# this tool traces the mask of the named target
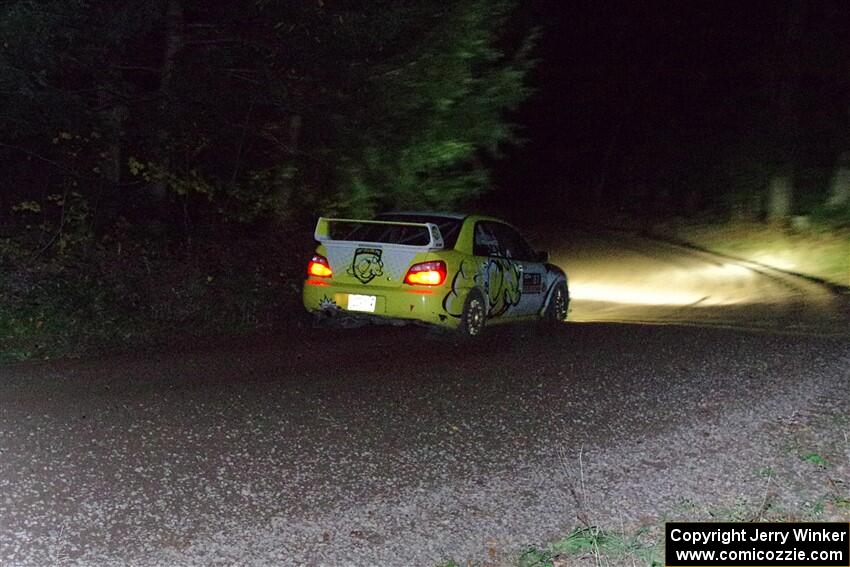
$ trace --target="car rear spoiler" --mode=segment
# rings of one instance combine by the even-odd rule
[[[366,243],[375,245],[399,247],[421,250],[435,250],[444,248],[444,241],[440,229],[436,224],[398,221],[388,221],[353,219],[330,218],[320,217],[317,223],[314,235],[315,240],[323,244],[332,243]],[[417,227],[428,232],[420,233],[420,237],[427,235],[429,244],[408,244],[400,242],[364,240],[347,238],[341,239],[335,239],[331,237],[333,224],[343,224],[344,223],[355,225],[376,225]]]

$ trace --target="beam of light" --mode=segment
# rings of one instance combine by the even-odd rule
[[[758,254],[753,257],[754,261],[764,265],[776,268],[782,270],[792,271],[796,266],[792,260],[786,256],[782,256],[775,254],[765,253],[763,254]]]
[[[751,279],[757,275],[752,269],[742,265],[733,263],[724,263],[717,265],[708,265],[701,267],[693,268],[684,273],[684,275],[680,274],[678,279],[682,281],[688,282],[687,285],[696,285],[702,287],[721,287]],[[669,280],[677,276],[671,275]]]
[[[734,304],[751,298],[741,295],[741,286],[747,287],[749,283],[757,274],[747,267],[732,262],[689,269],[663,270],[657,271],[645,277],[634,277],[629,280],[612,282],[573,279],[570,286],[571,298],[578,300],[637,305],[680,306],[701,306]]]
[[[725,277],[730,277],[741,278],[739,277],[751,278],[755,275],[752,269],[738,264],[729,263],[725,263],[715,268],[717,273]]]
[[[689,292],[632,287],[627,286],[595,283],[573,283],[571,286],[570,295],[573,300],[595,301],[626,304],[649,305],[690,305],[702,301],[706,296],[696,292]]]

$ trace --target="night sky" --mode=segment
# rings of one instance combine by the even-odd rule
[[[794,7],[787,2],[695,2],[633,3],[565,2],[538,0],[527,5],[520,18],[538,25],[541,32],[537,52],[539,63],[530,80],[537,91],[517,113],[526,145],[509,149],[497,172],[500,185],[544,203],[585,208],[593,189],[604,183],[606,195],[622,195],[637,190],[678,192],[684,183],[707,191],[719,163],[737,153],[759,153],[761,131],[775,127],[785,136],[773,115],[778,81],[792,85],[793,113],[799,124],[798,160],[807,166],[830,167],[848,138],[850,101],[850,8],[845,2],[816,2],[799,7],[800,24],[797,39],[789,39],[789,11]]]

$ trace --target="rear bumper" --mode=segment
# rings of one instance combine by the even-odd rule
[[[369,289],[362,286],[352,286],[340,285],[325,281],[307,280],[304,284],[302,293],[303,303],[307,311],[314,313],[325,313],[329,315],[347,315],[359,318],[385,320],[389,322],[418,322],[454,328],[460,323],[458,319],[449,315],[443,307],[443,299],[448,290],[442,287],[406,286],[396,289],[389,289],[376,287]],[[352,311],[348,309],[348,298],[349,294],[374,295],[376,299],[374,312]]]

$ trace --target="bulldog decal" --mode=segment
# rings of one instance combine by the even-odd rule
[[[362,284],[367,284],[375,278],[383,275],[383,263],[381,259],[382,254],[382,250],[378,248],[356,248],[351,266],[347,270],[347,274],[356,277]]]

